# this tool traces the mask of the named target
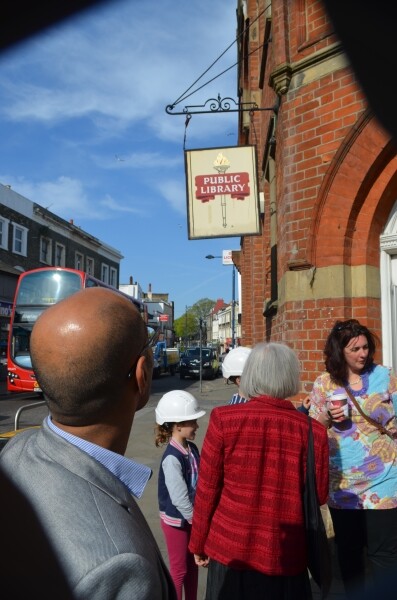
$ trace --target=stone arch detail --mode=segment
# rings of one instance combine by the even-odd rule
[[[370,112],[366,111],[343,141],[331,164],[327,174],[320,189],[312,220],[312,237],[309,243],[309,262],[317,268],[342,264],[352,266],[365,264],[379,267],[379,237],[386,222],[397,196],[397,162],[396,149],[389,134],[384,131]]]

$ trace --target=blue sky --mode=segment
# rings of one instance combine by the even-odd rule
[[[239,250],[240,238],[188,240],[183,143],[185,131],[185,116],[166,115],[165,107],[178,99],[223,52],[222,57],[193,88],[200,86],[236,63],[236,2],[232,0],[113,0],[57,26],[1,54],[0,59],[0,124],[2,135],[0,150],[0,182],[75,224],[123,253],[119,282],[127,284],[130,276],[147,291],[149,283],[155,292],[168,292],[178,317],[200,298],[232,300],[232,267],[222,265],[222,259],[205,260],[207,254],[220,256],[223,249]],[[237,113],[193,116],[186,131],[186,149],[231,146],[237,144]],[[176,111],[189,104],[200,104],[216,96],[237,98],[236,66],[179,104]]]

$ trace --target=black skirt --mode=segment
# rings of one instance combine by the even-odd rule
[[[209,565],[205,600],[312,600],[312,593],[307,569],[301,574],[293,576],[270,576],[255,570],[239,570],[231,568],[211,559]]]

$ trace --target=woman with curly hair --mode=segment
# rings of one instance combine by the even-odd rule
[[[330,453],[330,487],[328,503],[333,523],[337,551],[340,568],[347,595],[357,594],[365,581],[367,559],[375,585],[384,579],[390,570],[397,568],[397,444],[396,435],[397,378],[390,368],[375,363],[376,338],[370,330],[355,319],[344,321],[337,321],[328,336],[324,350],[326,372],[316,379],[311,395],[310,415],[327,427]],[[334,404],[332,400],[343,394],[347,400],[345,407]]]

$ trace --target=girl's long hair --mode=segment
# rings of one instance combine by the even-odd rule
[[[155,430],[155,443],[156,447],[162,446],[168,443],[172,435],[173,428],[175,423],[169,423],[167,422],[161,425],[156,425]]]

